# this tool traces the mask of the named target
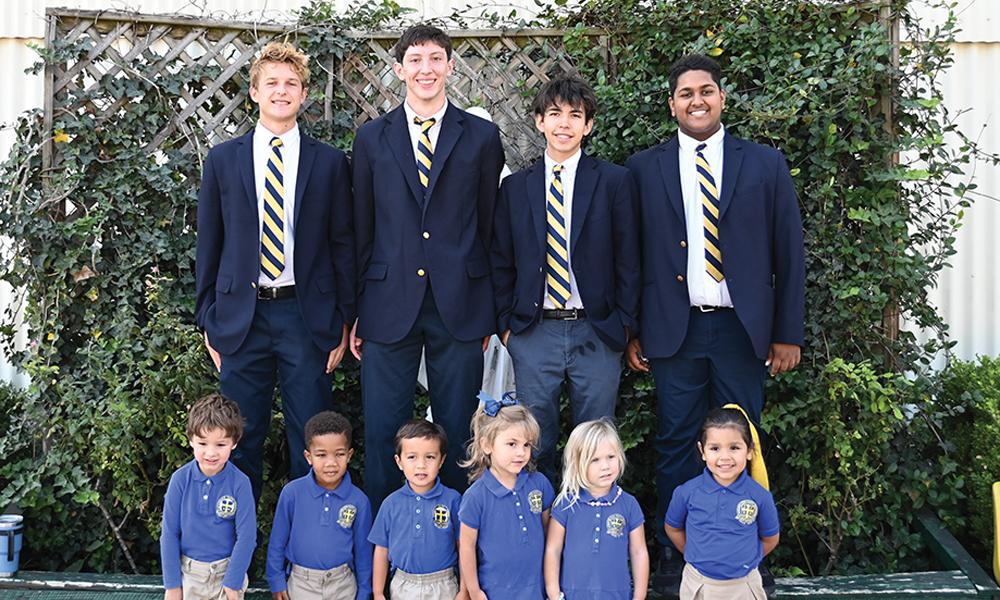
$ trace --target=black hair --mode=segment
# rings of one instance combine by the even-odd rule
[[[743,412],[735,408],[715,408],[709,412],[703,425],[701,430],[699,439],[702,446],[706,443],[708,430],[715,428],[732,428],[737,430],[741,435],[748,448],[753,448],[754,446],[749,423]]]
[[[304,438],[306,449],[310,446],[312,440],[317,436],[332,434],[340,434],[345,436],[349,448],[352,444],[352,427],[349,421],[342,415],[334,411],[322,411],[309,419],[306,423],[304,429]]]
[[[441,425],[422,419],[413,419],[403,424],[398,430],[394,440],[395,454],[400,456],[402,448],[402,441],[406,439],[412,439],[419,438],[435,440],[439,443],[440,453],[445,456],[448,443],[447,434]]]
[[[547,82],[538,93],[533,101],[532,108],[534,114],[543,116],[548,108],[562,104],[567,104],[576,109],[584,109],[586,121],[592,121],[597,111],[597,101],[595,93],[589,83],[578,75],[568,74],[555,77]]]
[[[677,88],[677,83],[680,76],[689,71],[699,70],[708,72],[718,87],[722,90],[722,70],[720,64],[713,59],[707,56],[699,54],[690,54],[681,58],[671,65],[668,76],[668,81],[670,94],[672,97]]]
[[[408,48],[415,45],[423,45],[424,43],[431,42],[443,48],[446,52],[447,57],[450,61],[452,54],[452,43],[450,37],[442,30],[436,27],[422,24],[418,24],[407,29],[402,33],[392,50],[395,61],[401,64]]]

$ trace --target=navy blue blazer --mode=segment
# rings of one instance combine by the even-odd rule
[[[805,278],[803,232],[797,197],[786,161],[781,151],[727,135],[723,143],[723,177],[720,202],[720,242],[728,288],[737,314],[751,340],[756,356],[765,360],[771,343],[804,344]],[[642,228],[642,254],[643,284],[640,306],[640,339],[645,356],[662,359],[676,354],[686,336],[690,307],[687,283],[687,236],[679,170],[678,138],[633,155],[626,164],[637,184]]]
[[[234,354],[246,338],[254,315],[260,264],[260,235],[253,167],[253,132],[221,144],[210,150],[204,165],[198,205],[196,272],[196,321],[207,333],[212,346],[223,354]],[[327,353],[342,342],[343,324],[352,324],[356,316],[354,242],[351,224],[350,175],[348,163],[344,153],[303,134],[301,140],[293,221],[295,234],[294,267],[297,301],[305,323],[316,345]]]
[[[573,187],[570,241],[571,264],[588,321],[601,339],[616,351],[623,351],[627,342],[626,328],[633,332],[637,330],[636,318],[640,288],[640,258],[636,200],[631,176],[626,168],[584,155],[580,158]],[[496,298],[498,331],[510,330],[515,334],[522,333],[540,320],[545,290],[546,232],[545,158],[530,167],[507,177],[502,184],[495,219],[495,231],[491,253],[493,282]]]
[[[467,113],[450,102],[441,123],[426,193],[420,185],[403,105],[363,125],[357,132],[353,149],[354,215],[359,299],[358,337],[376,342],[393,344],[408,334],[415,322],[429,283],[444,326],[455,339],[468,342],[495,332],[494,308],[488,255],[500,172],[505,161],[499,131],[493,123]]]

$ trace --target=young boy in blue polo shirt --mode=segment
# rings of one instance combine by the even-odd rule
[[[224,594],[227,600],[241,599],[247,586],[246,574],[256,543],[255,505],[248,477],[229,462],[229,457],[243,433],[243,420],[237,405],[219,394],[211,394],[197,401],[189,412],[186,432],[195,457],[172,474],[165,497],[162,528],[160,541],[165,600],[215,600]]]
[[[389,591],[392,600],[454,600],[460,592],[456,569],[458,559],[457,548],[459,528],[456,520],[461,500],[458,492],[441,484],[438,475],[445,458],[447,436],[441,425],[417,418],[406,423],[398,430],[395,439],[395,461],[407,480],[402,487],[388,496],[381,506],[368,539],[375,545],[373,572],[374,600],[385,600],[385,585],[391,566],[394,570]]]
[[[309,474],[288,483],[281,492],[276,508],[267,554],[266,577],[275,600],[366,600],[371,592],[372,570],[372,546],[367,540],[372,520],[369,500],[361,490],[353,485],[347,469],[353,455],[351,424],[341,415],[332,411],[323,411],[310,418],[304,427],[305,457],[311,467]]]

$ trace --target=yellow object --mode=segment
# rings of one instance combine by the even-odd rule
[[[758,432],[755,425],[742,407],[736,404],[727,404],[722,407],[726,409],[737,409],[742,413],[748,422],[754,447],[754,457],[750,462],[749,468],[751,477],[765,489],[769,490],[769,479]],[[994,492],[994,499],[996,503],[998,493],[996,485],[1000,485],[995,483]]]
[[[994,578],[1000,584],[1000,482],[994,482],[992,486],[992,493],[994,512],[994,543],[993,566]]]

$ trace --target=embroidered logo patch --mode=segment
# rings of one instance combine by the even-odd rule
[[[542,492],[536,489],[529,492],[528,497],[529,508],[532,513],[538,514],[542,512],[543,508],[543,501]]]
[[[450,512],[447,506],[439,504],[434,507],[433,514],[433,522],[435,527],[439,529],[448,529],[450,522]]]
[[[624,535],[626,521],[623,515],[619,514],[611,514],[606,521],[606,533],[612,537],[619,538]]]
[[[357,509],[354,505],[347,504],[340,509],[337,523],[343,528],[347,529],[351,528],[356,517]]]
[[[216,516],[223,519],[229,519],[235,516],[237,508],[237,503],[234,497],[229,495],[226,495],[219,498],[216,505]]]
[[[736,519],[741,523],[745,525],[750,525],[755,521],[758,513],[758,506],[753,500],[745,499],[738,504],[736,510]]]

